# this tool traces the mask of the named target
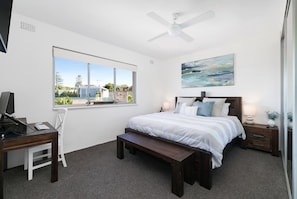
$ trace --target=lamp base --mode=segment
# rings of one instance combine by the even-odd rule
[[[246,124],[254,124],[254,121],[247,121],[249,120],[245,121]]]
[[[250,116],[247,117],[245,122],[248,124],[254,124],[254,121],[252,117]]]

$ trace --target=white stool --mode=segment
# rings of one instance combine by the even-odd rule
[[[28,180],[32,180],[33,176],[33,170],[46,166],[51,164],[51,143],[47,143],[49,144],[38,145],[33,147],[29,147],[25,152],[24,170],[28,170]],[[63,166],[67,168],[67,165],[64,154],[63,145],[63,137],[65,121],[67,114],[68,110],[65,108],[61,109],[58,109],[55,125],[55,128],[58,132],[58,161],[62,161]],[[47,158],[44,162],[42,159],[46,157]]]

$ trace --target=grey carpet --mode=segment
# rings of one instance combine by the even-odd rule
[[[179,198],[171,193],[171,182],[170,167],[168,164],[143,153],[139,153],[132,155],[125,150],[125,159],[121,160],[116,158],[116,142],[110,142],[104,144],[67,154],[66,159],[69,167],[64,168],[59,163],[59,178],[58,182],[50,183],[50,166],[34,171],[33,181],[27,181],[27,172],[22,167],[18,167],[5,171],[4,176],[4,186],[5,198],[10,199],[99,199],[156,199]],[[236,146],[225,156],[223,166],[213,172],[213,186],[211,190],[200,187],[197,182],[193,185],[184,184],[184,192],[183,199],[197,198],[202,199],[284,199],[288,198],[281,158],[272,156],[268,153],[249,149],[245,150]]]

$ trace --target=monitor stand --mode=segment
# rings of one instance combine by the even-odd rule
[[[10,125],[14,124],[16,125],[20,124],[26,126],[27,126],[26,122],[24,122],[21,120],[7,114],[3,114],[1,117],[0,122],[0,126]]]
[[[1,126],[6,125],[16,124],[15,123],[15,122],[9,118],[4,115],[2,115],[0,119],[0,124]]]

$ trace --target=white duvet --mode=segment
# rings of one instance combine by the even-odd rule
[[[189,115],[178,114],[171,112],[162,112],[160,113],[156,113],[138,116],[131,118],[128,123],[128,127],[148,134],[152,136],[161,137],[170,140],[188,145],[192,147],[203,149],[212,152],[212,167],[216,168],[221,166],[223,157],[223,150],[228,143],[232,141],[235,137],[240,136],[244,139],[247,138],[241,123],[238,118],[234,116],[220,117],[187,116]]]

